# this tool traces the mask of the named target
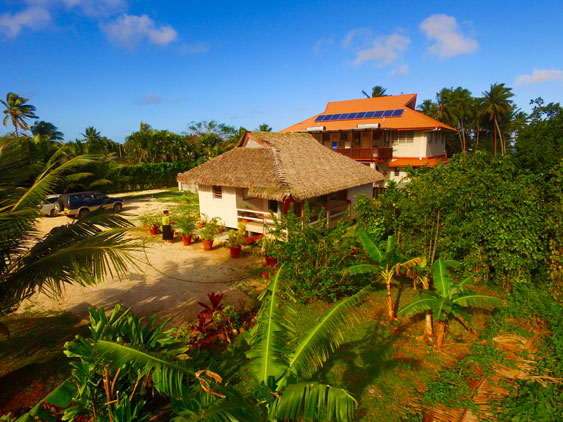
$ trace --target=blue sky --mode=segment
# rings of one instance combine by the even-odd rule
[[[0,97],[11,91],[30,99],[41,119],[56,124],[70,141],[92,124],[104,135],[121,142],[144,121],[156,128],[184,132],[191,121],[213,120],[252,129],[265,122],[278,131],[323,110],[327,101],[362,98],[361,89],[368,91],[375,85],[384,85],[390,94],[418,93],[418,102],[433,97],[440,88],[462,86],[478,96],[494,82],[504,82],[513,88],[517,105],[529,112],[529,99],[541,96],[547,101],[562,101],[563,93],[563,2],[559,1],[352,1],[211,1],[69,0],[0,0]]]

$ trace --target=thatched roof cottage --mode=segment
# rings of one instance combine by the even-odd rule
[[[201,213],[222,219],[228,227],[235,228],[240,220],[246,220],[248,231],[262,233],[264,224],[270,222],[270,210],[280,217],[291,208],[298,214],[302,213],[304,201],[308,201],[313,211],[325,208],[328,221],[333,221],[348,213],[354,217],[353,206],[357,195],[362,194],[373,197],[373,185],[384,181],[382,173],[326,148],[317,142],[313,136],[307,133],[247,132],[238,146],[229,151],[178,176],[178,184],[197,185]]]

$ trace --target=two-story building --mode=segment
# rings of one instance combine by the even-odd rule
[[[455,129],[415,110],[417,94],[407,94],[354,100],[329,102],[323,112],[285,129],[280,132],[308,132],[322,145],[381,172],[387,180],[401,181],[406,175],[404,168],[408,166],[416,167],[437,165],[439,162],[446,163],[445,134],[455,132]]]

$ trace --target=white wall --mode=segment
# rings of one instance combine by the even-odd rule
[[[421,131],[414,131],[413,142],[414,143],[396,144],[393,145],[393,157],[424,157],[426,150],[426,133]]]
[[[369,184],[363,185],[348,189],[347,192],[347,199],[351,201],[351,218],[355,218],[355,205],[357,198],[357,196],[362,194],[367,196],[372,199],[373,195],[373,184]]]
[[[232,228],[237,228],[237,203],[236,188],[222,187],[222,198],[213,198],[212,186],[198,186],[199,205],[201,214],[206,214],[209,218],[218,217],[222,220],[227,227]]]

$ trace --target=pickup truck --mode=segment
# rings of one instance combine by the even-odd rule
[[[92,211],[101,207],[118,212],[122,210],[124,202],[122,198],[112,198],[100,192],[80,192],[74,193],[62,194],[55,204],[55,210],[59,213],[69,216],[76,216],[80,218]]]

